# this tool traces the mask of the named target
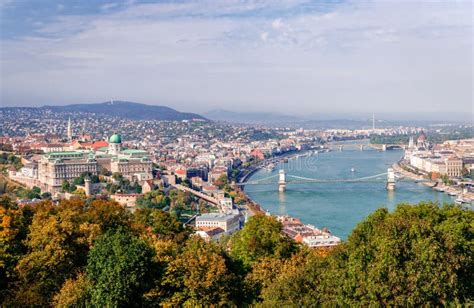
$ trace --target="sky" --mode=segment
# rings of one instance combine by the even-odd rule
[[[1,23],[0,42],[1,61],[0,74],[1,106],[35,106],[101,102],[113,99],[169,106],[184,111],[201,113],[216,109],[239,111],[269,111],[295,115],[305,115],[343,112],[400,113],[473,114],[473,6],[471,1],[358,1],[258,0],[205,0],[201,1],[101,0],[0,0]]]

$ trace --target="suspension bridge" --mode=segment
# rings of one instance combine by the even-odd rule
[[[394,190],[397,181],[404,179],[404,177],[395,173],[392,168],[388,168],[387,172],[358,178],[336,179],[325,179],[309,178],[288,174],[287,175],[283,169],[279,170],[279,173],[271,176],[255,180],[238,183],[235,184],[241,186],[254,185],[264,185],[277,184],[279,192],[285,191],[288,184],[324,183],[356,183],[379,182],[385,181],[387,190]]]

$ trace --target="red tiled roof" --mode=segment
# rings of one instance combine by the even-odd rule
[[[92,144],[91,146],[94,150],[99,149],[103,147],[107,147],[109,145],[108,142],[101,140],[102,141],[97,141]]]

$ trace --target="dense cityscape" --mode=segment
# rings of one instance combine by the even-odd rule
[[[84,113],[38,113],[33,109],[1,109],[2,123],[0,141],[3,165],[0,186],[4,194],[21,208],[37,207],[48,202],[60,206],[67,200],[84,200],[87,204],[110,200],[131,213],[141,213],[147,209],[162,211],[183,225],[184,229],[207,242],[226,243],[233,234],[240,234],[248,221],[260,216],[275,217],[282,237],[317,251],[327,251],[341,243],[341,238],[326,227],[302,223],[299,217],[293,217],[286,214],[272,214],[245,194],[245,185],[253,184],[252,175],[260,170],[272,170],[291,160],[332,151],[344,151],[344,147],[356,146],[357,151],[404,151],[403,157],[387,171],[386,190],[396,190],[397,179],[406,178],[419,181],[437,191],[451,195],[459,205],[470,208],[474,199],[474,139],[472,135],[472,126],[455,124],[427,127],[393,127],[377,128],[374,116],[371,127],[356,129],[296,129],[224,123],[203,119],[174,121],[136,120]],[[284,194],[288,184],[281,168],[279,181],[274,187]]]
[[[452,307],[471,307],[474,303],[474,119],[472,48],[472,1],[422,1],[226,0],[152,0],[28,1],[0,0],[0,307]]]
[[[424,180],[424,185],[456,197],[455,202],[469,207],[474,199],[473,183],[474,171],[474,137],[469,135],[473,126],[453,125],[426,127],[398,127],[378,129],[374,118],[372,127],[351,130],[343,129],[310,130],[229,124],[206,120],[158,121],[141,121],[79,113],[39,114],[29,110],[1,110],[2,134],[0,141],[3,162],[1,184],[2,192],[22,208],[38,207],[48,202],[61,206],[65,200],[85,200],[87,204],[110,200],[132,213],[140,213],[147,209],[155,209],[169,214],[169,218],[180,222],[186,230],[208,242],[225,243],[232,234],[240,234],[251,217],[273,217],[271,213],[251,199],[245,192],[245,184],[252,184],[252,174],[263,169],[273,169],[289,160],[330,151],[342,151],[357,141],[358,151],[391,151],[402,149],[404,153],[403,159],[394,163],[387,178],[387,189],[396,190],[395,174],[415,180]],[[277,214],[275,218],[282,236],[315,250],[326,251],[341,243],[341,239],[324,226],[304,225],[299,218]],[[430,134],[456,137],[438,144],[429,141]],[[278,182],[279,190],[284,193],[287,183]]]

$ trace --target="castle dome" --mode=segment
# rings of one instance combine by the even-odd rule
[[[119,143],[123,142],[121,140],[121,135],[119,134],[113,134],[109,139],[109,143]]]

